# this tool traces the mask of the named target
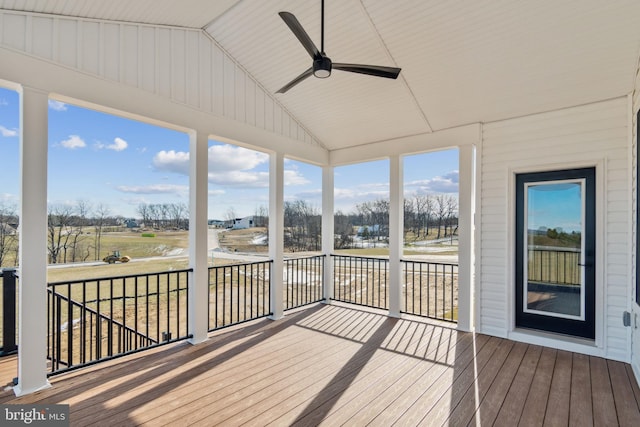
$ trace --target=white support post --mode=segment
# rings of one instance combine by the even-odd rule
[[[389,224],[389,315],[392,317],[400,317],[401,309],[402,283],[402,265],[401,260],[403,252],[403,229],[404,225],[403,220],[404,211],[403,182],[403,169],[402,160],[399,155],[390,156],[390,201]]]
[[[18,328],[19,332],[18,373],[18,383],[13,392],[18,396],[24,395],[50,387],[47,377],[47,290],[47,167],[48,145],[48,94],[41,91],[24,87],[21,94],[20,123],[21,136],[20,151],[20,184],[19,285]]]
[[[189,134],[190,142],[190,174],[189,197],[189,265],[193,270],[190,276],[189,287],[189,325],[191,337],[190,343],[195,344],[205,341],[208,336],[208,303],[209,299],[208,290],[208,206],[208,135],[204,132],[193,132]]]
[[[458,266],[458,329],[462,331],[472,331],[474,327],[473,322],[473,310],[474,276],[474,227],[475,205],[475,158],[473,145],[459,146],[459,191],[458,234],[459,249]]]
[[[284,306],[283,299],[283,278],[284,246],[284,155],[278,152],[270,155],[269,192],[269,257],[273,262],[271,266],[270,302],[271,312],[271,319],[277,320],[283,317]]]
[[[333,297],[333,291],[334,287],[333,278],[333,260],[331,256],[334,249],[334,168],[331,166],[324,166],[322,170],[322,251],[325,256],[325,266],[323,276],[323,294],[325,303],[330,304]]]

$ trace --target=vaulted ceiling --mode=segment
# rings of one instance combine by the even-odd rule
[[[626,95],[632,91],[640,50],[640,2],[636,0],[538,0],[534,1],[456,0],[325,0],[325,50],[334,62],[360,63],[400,67],[402,71],[397,81],[334,70],[328,79],[308,78],[284,94],[275,94],[276,99],[292,114],[329,150],[433,132],[472,123],[494,121]],[[262,85],[272,94],[311,65],[311,58],[278,15],[281,10],[293,13],[316,44],[320,48],[321,0],[83,0],[0,0],[0,9],[6,9],[98,19],[196,28],[205,31]]]

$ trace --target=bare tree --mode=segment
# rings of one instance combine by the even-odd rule
[[[151,226],[151,212],[148,204],[144,203],[140,203],[137,208],[137,212],[145,226]]]
[[[67,262],[67,252],[70,252],[70,260],[73,262],[80,260],[85,261],[89,254],[82,244],[83,241],[86,236],[84,236],[84,228],[87,224],[88,216],[90,209],[90,203],[84,200],[80,200],[76,202],[75,215],[72,216],[68,233],[70,237],[68,241],[67,240],[68,247],[65,247],[64,254],[64,261]]]
[[[458,201],[454,196],[450,195],[446,197],[446,207],[445,230],[445,237],[447,225],[449,228],[449,234],[453,241],[453,236],[457,227],[457,222]],[[455,225],[455,230],[453,229]]]
[[[17,226],[18,221],[18,217],[16,213],[16,208],[12,206],[7,206],[3,204],[0,204],[0,266],[5,266],[9,254],[13,249],[17,248],[18,242],[16,229],[13,225]],[[17,265],[17,256],[13,263]]]
[[[94,259],[97,260],[101,259],[100,255],[101,253],[101,246],[103,229],[106,224],[108,218],[110,213],[109,209],[107,205],[101,203],[97,206],[95,210],[93,222],[94,232]]]
[[[66,205],[59,205],[55,206],[49,207],[48,220],[48,245],[49,263],[54,264],[59,263],[61,252],[67,247],[70,236],[69,229],[73,213],[71,207]]]
[[[186,227],[184,226],[188,219],[188,210],[187,206],[183,203],[174,203],[169,206],[169,213],[173,227],[180,229]]]
[[[334,245],[335,249],[343,249],[350,248],[353,243],[353,234],[354,236],[353,227],[348,216],[344,214],[340,211],[337,211],[334,216]]]

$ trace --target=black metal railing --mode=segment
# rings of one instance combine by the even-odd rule
[[[2,308],[2,316],[0,316],[0,320],[2,324],[0,328],[0,357],[17,353],[17,328],[16,324],[17,304],[17,274],[15,268],[5,268],[0,270],[0,275],[2,287],[2,291],[0,295],[2,299],[0,307]]]
[[[388,309],[388,294],[387,290],[388,280],[388,259],[343,255],[332,255],[334,267],[333,278],[334,285],[333,300],[383,309]]]
[[[264,261],[213,267],[209,267],[209,331],[214,330],[270,315],[270,268],[272,261]]]
[[[50,365],[50,374],[55,374],[158,345],[189,338],[188,285],[190,269],[173,271],[75,281],[49,283],[47,289],[48,296],[47,313],[48,324],[47,355]]]
[[[404,281],[403,288],[403,301],[404,307],[402,311],[409,314],[455,322],[457,321],[458,294],[458,264],[451,264],[402,260]]]
[[[307,305],[321,301],[323,297],[324,254],[310,257],[286,259],[284,261],[284,309],[287,310]]]
[[[549,284],[580,285],[581,281],[580,254],[580,249],[568,248],[528,248],[528,281]]]

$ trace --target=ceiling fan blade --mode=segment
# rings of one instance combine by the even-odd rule
[[[284,93],[299,83],[313,74],[313,70],[311,66],[310,68],[306,70],[301,74],[293,80],[284,86],[275,93]]]
[[[320,52],[295,16],[289,12],[279,12],[280,16],[298,39],[310,55],[314,59],[320,56]]]
[[[333,63],[331,68],[345,71],[381,77],[395,79],[397,78],[402,68],[370,65],[351,64],[339,63]]]

